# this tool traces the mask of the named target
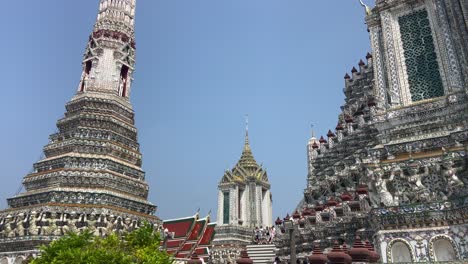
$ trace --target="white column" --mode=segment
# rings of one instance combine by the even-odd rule
[[[262,191],[261,195],[261,199],[262,215],[262,225],[264,226],[268,225],[267,222],[267,217],[266,219],[267,213],[267,206],[265,196],[266,198],[267,193]]]
[[[382,44],[382,30],[380,26],[375,26],[370,28],[370,35],[371,43],[373,54],[372,53],[373,59],[374,78],[375,88],[375,93],[378,101],[383,103],[385,106],[387,102],[386,93],[387,87],[385,78],[384,65],[384,56],[383,52],[381,48]]]
[[[235,225],[235,221],[236,215],[235,217],[236,207],[236,191],[235,187],[229,190],[230,209],[229,223],[232,225]]]
[[[260,186],[256,186],[256,190],[255,201],[256,207],[257,225],[259,226],[263,225],[262,212],[262,187]]]
[[[271,194],[270,190],[267,190],[263,198],[263,224],[266,226],[272,226],[272,209],[270,196]]]
[[[397,106],[402,103],[401,96],[401,79],[396,51],[396,46],[394,36],[395,34],[393,26],[394,26],[394,20],[391,13],[389,11],[385,11],[381,13],[383,29],[382,29],[384,44],[386,62],[385,63],[388,74],[389,86],[390,97],[392,106]]]
[[[270,190],[267,191],[269,191],[268,200],[269,205],[268,208],[268,220],[270,220],[270,226],[273,226],[273,202]]]
[[[245,190],[238,189],[238,196],[239,194],[238,203],[238,209],[240,212],[240,219],[238,216],[238,220],[240,220],[244,223],[241,225],[245,226],[246,224],[246,219],[245,214],[246,216],[245,203]]]
[[[244,193],[242,198],[243,214],[244,225],[248,227],[251,225],[251,221],[250,208],[251,205],[248,198],[249,197],[250,189],[249,185],[246,185],[245,188]]]
[[[223,210],[224,206],[223,201],[223,192],[220,190],[218,190],[218,206],[217,217],[217,221],[218,225],[222,225],[223,223]]]

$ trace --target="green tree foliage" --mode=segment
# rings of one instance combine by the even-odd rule
[[[42,247],[40,256],[29,263],[34,264],[130,264],[170,264],[174,261],[167,253],[159,250],[161,240],[159,234],[155,232],[151,225],[145,224],[140,228],[124,235],[113,234],[106,237],[97,237],[93,235],[88,231],[78,234],[70,233],[46,246]]]

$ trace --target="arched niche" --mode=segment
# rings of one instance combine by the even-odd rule
[[[455,261],[459,259],[457,248],[455,243],[449,236],[443,235],[439,235],[432,238],[429,243],[429,250],[431,259],[435,261]]]
[[[414,262],[414,255],[411,246],[406,240],[402,239],[394,239],[388,244],[387,249],[387,258],[389,263],[412,262]]]
[[[8,258],[4,257],[0,259],[0,264],[9,264]]]
[[[22,264],[25,259],[26,258],[24,258],[20,256],[18,257],[14,260],[13,264]]]

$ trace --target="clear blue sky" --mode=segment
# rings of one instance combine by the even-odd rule
[[[310,134],[310,124],[314,123],[318,136],[336,125],[339,108],[343,102],[344,75],[369,51],[369,38],[364,21],[364,12],[356,0],[138,0],[136,24],[137,36],[137,70],[131,99],[136,112],[136,120],[143,157],[143,165],[150,187],[150,201],[159,206],[157,215],[165,219],[192,215],[199,207],[204,215],[212,208],[214,218],[217,204],[217,185],[225,170],[235,165],[241,153],[244,134],[244,114],[250,115],[250,139],[255,158],[266,167],[272,187],[274,206],[274,216],[283,216],[297,205],[306,186],[306,144]],[[40,157],[49,135],[56,130],[56,121],[63,116],[65,104],[74,94],[80,78],[82,55],[97,14],[98,0],[17,0],[3,1],[0,19],[2,60],[0,64],[2,99],[0,106],[2,121],[0,133],[0,159],[1,165],[0,206],[6,207],[6,198],[15,194],[25,176]]]

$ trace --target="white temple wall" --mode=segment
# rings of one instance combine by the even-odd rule
[[[236,200],[237,194],[236,196],[236,191],[235,187],[229,189],[229,201],[230,205],[229,216],[229,222],[231,225],[235,225],[236,223],[236,215],[235,217],[236,211]]]
[[[240,191],[240,202],[241,214],[241,219],[243,222],[242,226],[248,226],[248,220],[247,215],[248,213],[246,201],[247,201],[246,196],[247,192],[248,193],[247,188],[247,186],[244,190]]]
[[[244,226],[250,226],[252,222],[251,221],[250,202],[250,198],[249,200],[250,194],[250,186],[246,184],[242,199],[242,205],[244,209]]]
[[[262,222],[261,226],[266,227],[264,226],[268,226],[267,219],[267,214],[268,214],[267,210],[268,210],[265,197],[266,197],[267,191],[262,190],[261,200],[262,214]]]
[[[267,205],[268,211],[267,218],[266,218],[268,222],[268,226],[274,226],[273,222],[272,201],[272,197],[271,192],[269,189],[267,192]]]
[[[262,225],[265,226],[272,226],[272,212],[270,194],[270,190],[266,190],[263,192],[262,199],[262,220],[263,218]]]
[[[466,244],[466,239],[465,234],[468,229],[468,225],[456,225],[452,226],[446,226],[426,228],[394,230],[381,231],[377,233],[376,241],[380,241],[380,253],[383,263],[390,263],[398,260],[403,261],[407,255],[403,244],[408,248],[412,261],[416,262],[453,261],[460,260],[461,256],[468,254],[468,248]]]

